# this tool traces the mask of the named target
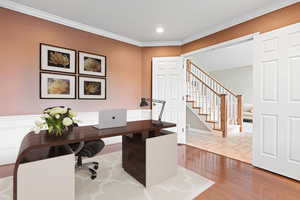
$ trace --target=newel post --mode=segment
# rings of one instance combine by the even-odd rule
[[[187,64],[187,71],[191,72],[191,63],[190,59],[188,59],[186,60]]]
[[[187,62],[186,73],[187,78],[186,81],[189,82],[191,81],[191,74],[190,74],[192,69],[190,68],[192,68],[191,64],[192,66],[191,61],[192,60],[188,59],[185,61]]]
[[[220,95],[221,101],[221,129],[223,133],[223,137],[226,137],[228,132],[228,108],[227,104],[228,104],[226,96],[227,96],[226,94],[222,94]]]
[[[241,95],[237,95],[237,122],[239,126],[240,124],[240,132],[243,132],[243,96]]]

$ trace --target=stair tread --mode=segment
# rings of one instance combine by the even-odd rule
[[[212,123],[217,123],[217,121],[205,120],[205,122]]]

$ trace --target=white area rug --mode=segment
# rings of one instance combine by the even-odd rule
[[[213,183],[213,182],[187,169],[178,166],[178,173],[176,177],[171,178],[160,184],[149,188],[146,188],[129,175],[122,169],[121,160],[121,152],[116,152],[90,159],[94,161],[98,160],[100,163],[100,167],[98,171],[98,176],[95,180],[91,180],[87,173],[80,171],[76,173],[76,200],[191,200],[210,187]],[[12,177],[8,177],[0,180],[0,200],[12,200]]]

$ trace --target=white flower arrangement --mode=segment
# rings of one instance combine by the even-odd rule
[[[38,133],[42,130],[43,130],[47,129],[49,134],[53,134],[57,136],[61,136],[64,132],[69,130],[70,127],[73,127],[74,123],[78,123],[80,121],[73,119],[76,117],[76,113],[70,109],[65,107],[54,107],[44,111],[44,113],[41,117],[42,121],[36,121],[35,124],[34,133]]]

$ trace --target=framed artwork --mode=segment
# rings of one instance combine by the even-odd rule
[[[40,73],[40,98],[43,99],[76,99],[76,80],[75,75],[66,75],[50,73],[42,73],[44,72]]]
[[[106,76],[106,56],[94,54],[86,52],[79,51],[78,54],[78,60],[79,65],[78,66],[79,70],[79,74],[87,75],[100,76]]]
[[[78,89],[79,99],[86,99],[105,100],[106,98],[106,78],[101,78],[83,77],[79,76],[78,85]]]
[[[74,73],[76,72],[76,52],[75,50],[59,47],[45,44],[41,43],[40,46],[40,70],[51,71],[57,72]]]

